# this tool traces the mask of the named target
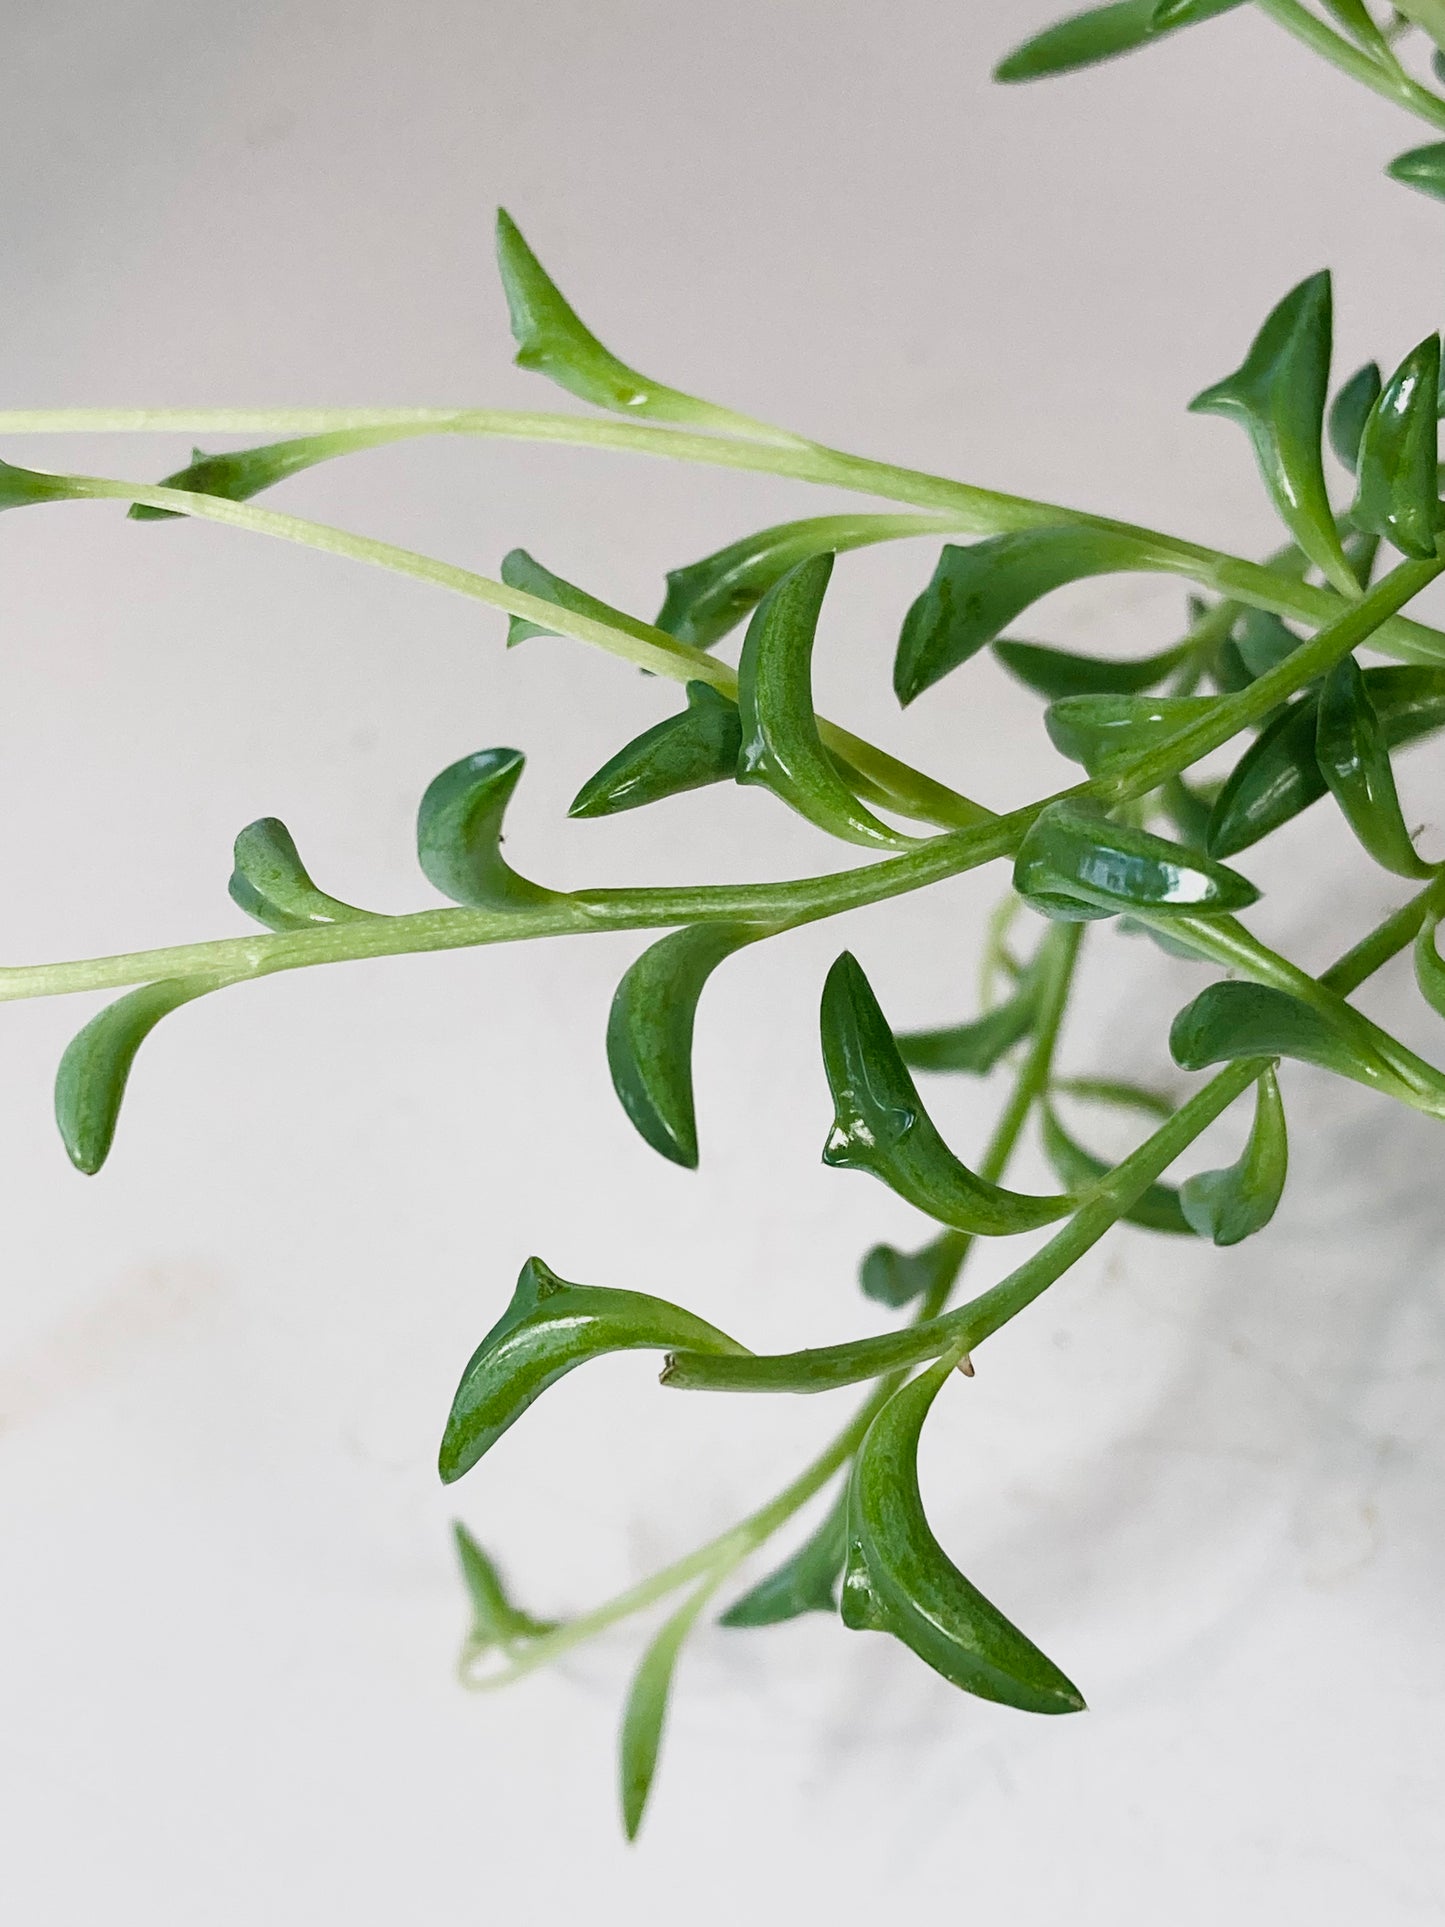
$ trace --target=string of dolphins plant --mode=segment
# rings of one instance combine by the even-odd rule
[[[194,460],[158,485],[0,465],[0,507],[113,498],[138,519],[200,517],[412,576],[508,613],[510,644],[543,633],[572,638],[683,685],[685,706],[619,749],[580,790],[570,814],[599,817],[728,780],[760,786],[867,860],[788,883],[558,891],[518,874],[501,853],[503,817],[524,769],[520,751],[487,747],[442,771],[420,800],[419,866],[448,906],[385,916],[336,899],[314,883],[285,825],[267,817],[237,837],[230,893],[261,933],[84,961],[0,968],[0,1000],[134,986],[77,1034],[58,1067],[55,1111],[70,1159],[89,1174],[105,1162],[135,1055],[157,1021],[194,998],[273,972],[371,957],[614,930],[665,930],[622,976],[607,1025],[606,1052],[621,1106],[649,1146],[684,1167],[699,1159],[690,1057],[695,1012],[709,976],[735,952],[789,929],[1001,861],[1013,866],[1008,901],[986,936],[986,1007],[946,1030],[896,1033],[855,956],[840,954],[821,991],[821,1060],[834,1111],[824,1162],[879,1178],[938,1228],[917,1251],[877,1246],[862,1259],[862,1291],[908,1321],[881,1335],[762,1357],[683,1307],[636,1290],[569,1283],[534,1256],[462,1374],[440,1446],[442,1480],[458,1481],[553,1382],[599,1354],[637,1348],[663,1353],[666,1386],[776,1394],[870,1384],[853,1420],[767,1505],[590,1613],[558,1625],[515,1606],[482,1546],[456,1529],[473,1616],[460,1670],[476,1688],[513,1681],[636,1612],[676,1601],[640,1663],[621,1727],[621,1800],[626,1833],[636,1835],[654,1776],[674,1666],[694,1623],[774,1533],[831,1484],[830,1508],[802,1544],[721,1614],[727,1627],[759,1627],[818,1609],[899,1639],[957,1688],[1034,1713],[1082,1710],[1078,1687],[959,1572],[932,1533],[919,1496],[917,1444],[932,1403],[975,1351],[1122,1222],[1230,1246],[1267,1226],[1285,1187],[1288,1159],[1279,1060],[1306,1061],[1445,1120],[1445,1076],[1355,1008],[1351,993],[1408,947],[1423,997],[1445,1016],[1444,868],[1419,856],[1395,791],[1392,752],[1445,729],[1445,634],[1403,613],[1445,567],[1439,478],[1440,338],[1432,333],[1387,377],[1369,363],[1331,393],[1331,277],[1320,272],[1282,297],[1234,372],[1191,404],[1243,426],[1288,541],[1259,563],[1137,526],[850,455],[658,383],[621,362],[585,326],[504,212],[496,242],[520,362],[616,418],[464,409],[0,411],[0,429],[279,434],[286,438]],[[779,475],[849,489],[894,506],[767,527],[671,573],[655,623],[618,611],[517,549],[494,580],[431,557],[251,504],[253,497],[309,466],[402,439],[434,434],[555,441]],[[838,554],[903,539],[943,541],[936,569],[902,620],[892,682],[905,705],[985,650],[1044,701],[1047,734],[1083,774],[1063,791],[1000,814],[816,714],[810,686],[814,637]],[[1113,920],[1224,973],[1178,1013],[1168,1037],[1174,1065],[1209,1075],[1178,1108],[1141,1087],[1056,1074],[1055,1052],[1088,925]],[[1262,943],[1241,919],[1260,893],[1232,861],[1328,794],[1373,860],[1416,890],[1329,969],[1314,975]],[[1445,0],[1403,0],[1384,22],[1361,0],[1251,0],[1260,11],[1370,89],[1445,131],[1445,96],[1406,64],[1420,48],[1445,84]],[[1119,572],[1163,572],[1193,585],[1186,632],[1153,656],[1123,661],[1068,652],[1004,633],[1040,598],[1068,582]],[[1000,80],[1029,81],[1087,65],[1236,9],[1247,0],[1118,0],[1050,27],[1000,63]],[[935,1128],[914,1076],[1003,1068],[1009,1079],[992,1138],[973,1169]],[[1123,1107],[1149,1128],[1131,1154],[1111,1166],[1070,1133],[1059,1100]],[[1168,1185],[1163,1176],[1216,1118],[1252,1093],[1252,1119],[1237,1162]],[[972,1243],[1055,1227],[1047,1242],[980,1296],[952,1304]],[[1061,1189],[1041,1196],[1006,1185],[1011,1155],[1033,1123]],[[1445,141],[1392,162],[1392,176],[1445,200]],[[1356,482],[1352,501],[1337,511],[1325,482],[1325,439]],[[1189,773],[1226,747],[1234,760],[1222,784]],[[1021,951],[1011,919],[1024,904],[1043,920]],[[711,652],[746,621],[737,669]]]

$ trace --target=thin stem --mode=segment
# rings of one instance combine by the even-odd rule
[[[1256,4],[1282,27],[1349,76],[1440,129],[1445,129],[1445,101],[1419,85],[1401,70],[1391,71],[1317,18],[1298,0],[1256,0]]]
[[[1427,920],[1445,905],[1445,877],[1437,877],[1363,938],[1318,977],[1318,985],[1344,998],[1412,943]]]

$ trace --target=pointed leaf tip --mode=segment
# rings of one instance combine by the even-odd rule
[[[1432,334],[1417,346],[1383,386],[1362,426],[1357,453],[1357,494],[1349,515],[1358,528],[1384,537],[1405,555],[1432,560],[1445,516],[1439,498],[1438,465],[1438,425],[1441,357],[1439,336]]]
[[[110,1152],[126,1087],[137,1052],[160,1019],[183,1004],[223,984],[227,979],[211,977],[163,980],[134,990],[112,1003],[78,1033],[63,1053],[56,1077],[54,1101],[57,1124],[70,1161],[86,1176],[99,1172]]]
[[[1255,1119],[1242,1158],[1229,1167],[1197,1174],[1187,1179],[1178,1193],[1183,1214],[1198,1235],[1209,1238],[1218,1246],[1231,1246],[1263,1229],[1272,1219],[1284,1190],[1288,1169],[1287,1125],[1275,1069],[1271,1066],[1264,1071],[1257,1086]]]

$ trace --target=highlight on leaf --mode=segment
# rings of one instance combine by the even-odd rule
[[[1388,165],[1385,171],[1391,179],[1414,188],[1436,199],[1445,200],[1445,142],[1437,142],[1412,149],[1400,155]]]
[[[1256,1109],[1250,1136],[1241,1158],[1234,1165],[1193,1175],[1180,1187],[1179,1202],[1188,1225],[1199,1235],[1211,1239],[1216,1246],[1231,1246],[1263,1229],[1270,1222],[1282,1197],[1288,1173],[1288,1147],[1286,1119],[1275,1070],[1272,1065],[1263,1071],[1256,1087]]]
[[[1320,771],[1361,845],[1381,866],[1397,874],[1418,879],[1430,876],[1435,868],[1418,857],[1400,807],[1385,732],[1370,698],[1364,675],[1352,656],[1346,655],[1324,680],[1319,699],[1315,749]]]
[[[500,852],[504,814],[526,763],[522,751],[494,747],[464,757],[440,773],[426,789],[418,811],[417,845],[420,868],[434,887],[457,904],[494,909],[530,907],[561,900],[560,894],[525,879],[508,865]]]
[[[142,1043],[162,1018],[180,1006],[224,984],[228,979],[213,976],[170,979],[146,985],[121,997],[83,1027],[63,1052],[56,1076],[54,1102],[56,1121],[67,1153],[74,1167],[91,1176],[101,1169],[111,1149],[121,1106],[134,1060]]]
[[[846,1564],[841,1605],[842,1622],[852,1630],[889,1632],[952,1684],[979,1697],[1038,1714],[1060,1714],[1084,1710],[1085,1702],[1071,1680],[959,1572],[935,1537],[923,1510],[916,1459],[922,1426],[938,1392],[952,1372],[958,1357],[950,1355],[895,1394],[872,1423],[857,1457],[849,1483]]]
[[[1366,419],[1359,444],[1356,497],[1349,514],[1357,527],[1387,539],[1405,555],[1433,559],[1443,520],[1438,481],[1438,404],[1441,360],[1439,335],[1432,334],[1416,347],[1385,384]]]
[[[470,1358],[455,1393],[438,1458],[442,1482],[450,1485],[469,1471],[542,1392],[571,1370],[597,1356],[628,1349],[740,1352],[745,1349],[713,1326],[671,1303],[638,1292],[570,1284],[534,1256],[523,1265],[510,1303]]]
[[[687,708],[648,729],[625,745],[583,784],[567,811],[571,818],[596,818],[639,807],[718,782],[734,780],[742,745],[742,727],[736,703],[706,683],[694,680],[686,685]]]
[[[1247,908],[1259,899],[1258,889],[1244,877],[1202,853],[1131,825],[1113,821],[1085,805],[1062,800],[1045,807],[1022,840],[1014,866],[1014,889],[1045,915],[1061,921],[1089,921],[1127,911],[1185,915],[1221,915]]]
[[[752,1628],[781,1623],[813,1611],[832,1613],[837,1611],[837,1590],[845,1559],[848,1509],[848,1492],[846,1484],[837,1499],[800,1547],[721,1615],[718,1624],[733,1628]]]
[[[351,921],[373,914],[341,901],[320,890],[309,875],[287,826],[276,817],[259,819],[242,830],[235,840],[229,896],[246,914],[273,931],[294,930]]]
[[[995,66],[994,79],[1003,82],[1019,82],[1065,74],[1131,52],[1179,28],[1215,17],[1241,4],[1243,0],[1115,0],[1114,4],[1095,7],[1062,20],[1021,45]]]
[[[835,1120],[822,1156],[831,1167],[869,1172],[937,1222],[984,1236],[1007,1236],[1037,1229],[1068,1213],[1074,1201],[1066,1196],[1034,1196],[1006,1190],[976,1175],[949,1150],[924,1108],[879,1004],[857,960],[845,951],[830,969],[822,997],[821,1034],[825,1068],[835,1107]]]

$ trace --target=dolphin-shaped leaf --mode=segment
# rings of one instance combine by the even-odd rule
[[[494,1647],[509,1648],[543,1636],[557,1629],[557,1622],[538,1620],[515,1606],[510,1599],[495,1565],[463,1523],[454,1521],[453,1530],[457,1554],[472,1607],[472,1622],[467,1641],[468,1654],[477,1654]]]
[[[1260,893],[1247,879],[1202,853],[1127,824],[1112,821],[1090,808],[1065,801],[1046,806],[1020,844],[1014,868],[1014,888],[1046,915],[1063,921],[1087,921],[1129,910],[1147,910],[1156,914],[1205,915],[1231,913],[1257,902]]]
[[[559,902],[559,894],[523,878],[507,864],[500,851],[504,813],[524,767],[525,758],[520,750],[492,747],[461,759],[440,773],[427,788],[419,808],[417,827],[418,858],[425,876],[444,895],[458,903],[485,908],[516,908]]]
[[[248,825],[236,838],[229,893],[233,901],[249,916],[274,931],[286,931],[350,921],[372,914],[334,898],[317,888],[306,869],[289,830],[279,819],[267,817]]]
[[[1024,641],[1001,638],[992,645],[994,655],[1020,683],[1051,700],[1084,695],[1141,693],[1155,687],[1184,663],[1192,646],[1187,642],[1148,657],[1131,659],[1100,658]]]
[[[1241,1158],[1231,1166],[1198,1174],[1187,1179],[1180,1188],[1179,1201],[1185,1218],[1198,1235],[1211,1238],[1218,1247],[1232,1245],[1264,1228],[1271,1221],[1284,1190],[1289,1165],[1286,1120],[1275,1071],[1272,1066],[1263,1072],[1256,1088],[1256,1112],[1250,1136]]]
[[[907,1254],[888,1244],[874,1245],[865,1255],[859,1267],[859,1285],[866,1297],[895,1309],[932,1294],[943,1294],[956,1278],[970,1244],[969,1234],[946,1229],[919,1250]]]
[[[1372,701],[1362,672],[1352,655],[1347,655],[1327,674],[1319,695],[1315,748],[1318,767],[1360,843],[1379,864],[1399,875],[1419,879],[1433,874],[1434,868],[1417,855],[1399,803],[1385,732]]]
[[[1064,756],[1083,765],[1092,775],[1099,772],[1116,756],[1153,747],[1164,738],[1222,709],[1224,699],[1216,696],[1157,696],[1107,693],[1071,696],[1053,702],[1045,713],[1045,727],[1054,746]]]
[[[54,1096],[55,1116],[67,1153],[77,1169],[90,1176],[99,1171],[109,1154],[132,1065],[141,1045],[163,1015],[231,980],[214,976],[166,979],[127,993],[86,1024],[66,1048],[57,1071]]]
[[[1358,528],[1385,537],[1406,556],[1433,559],[1442,525],[1438,478],[1438,405],[1441,355],[1439,335],[1431,334],[1411,352],[1385,383],[1364,424],[1358,448],[1356,497],[1349,516]]]
[[[524,549],[514,548],[503,559],[500,572],[503,584],[545,601],[549,601],[566,611],[607,625],[644,641],[656,641],[648,626],[561,577],[538,562]],[[531,637],[555,633],[542,623],[512,614],[509,618],[507,646],[511,647]]]
[[[1313,1064],[1378,1089],[1394,1091],[1399,1083],[1391,1066],[1363,1041],[1313,1007],[1274,987],[1232,981],[1212,984],[1174,1017],[1169,1039],[1171,1054],[1182,1068],[1193,1071],[1242,1058],[1281,1056]]]
[[[1108,1175],[1111,1165],[1088,1150],[1067,1132],[1052,1106],[1045,1106],[1042,1117],[1042,1144],[1055,1175],[1074,1192],[1082,1192]],[[1174,1187],[1155,1182],[1122,1214],[1129,1223],[1159,1232],[1188,1235],[1192,1229],[1181,1208],[1179,1193]]]
[[[567,811],[571,818],[591,818],[613,814],[735,777],[742,743],[742,728],[736,703],[704,682],[694,680],[686,685],[687,709],[652,726],[625,745],[583,785]]]
[[[837,1590],[845,1559],[848,1494],[846,1485],[821,1522],[797,1550],[720,1616],[720,1624],[730,1627],[751,1628],[783,1622],[811,1611],[836,1612]]]

